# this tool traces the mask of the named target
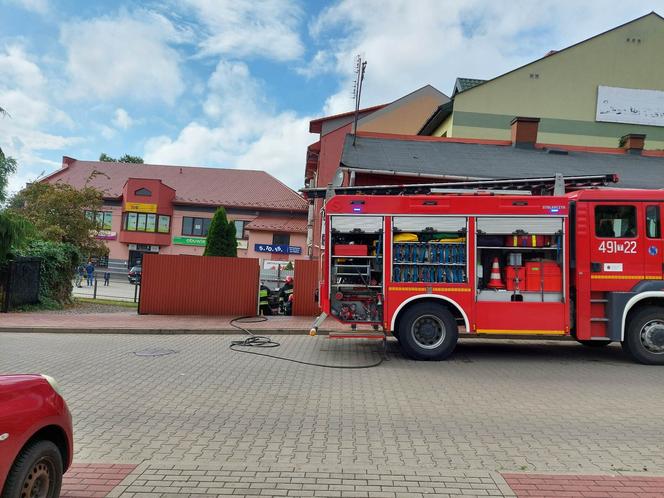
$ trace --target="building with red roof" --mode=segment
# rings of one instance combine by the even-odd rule
[[[100,190],[103,195],[103,208],[100,212],[87,214],[96,217],[100,226],[98,237],[105,240],[109,248],[108,265],[111,271],[126,272],[131,266],[139,264],[144,253],[202,255],[211,218],[218,207],[225,207],[229,219],[236,225],[238,256],[283,261],[306,257],[307,204],[300,195],[265,171],[146,164],[82,161],[65,156],[60,169],[40,181],[51,183],[63,182],[77,188],[88,186]]]

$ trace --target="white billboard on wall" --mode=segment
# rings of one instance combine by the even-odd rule
[[[598,86],[596,114],[596,121],[636,124],[655,126],[664,126],[664,91],[654,90],[636,89],[602,86]]]

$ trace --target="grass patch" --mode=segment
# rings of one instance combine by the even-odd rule
[[[138,308],[138,304],[131,301],[127,301],[107,299],[103,299],[97,298],[97,299],[82,297],[77,297],[73,299],[74,304],[91,304],[108,305],[119,306],[134,309]]]

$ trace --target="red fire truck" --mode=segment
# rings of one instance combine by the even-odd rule
[[[588,187],[557,195],[529,195],[522,191],[425,189],[386,187],[341,189],[325,203],[320,306],[324,313],[352,326],[367,324],[395,335],[407,356],[423,360],[439,360],[448,357],[454,349],[460,332],[490,336],[571,336],[587,346],[603,346],[618,340],[636,362],[664,365],[664,244],[661,218],[664,207],[664,190],[635,190]],[[567,188],[583,185],[567,182]]]

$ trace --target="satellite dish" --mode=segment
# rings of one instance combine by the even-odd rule
[[[340,168],[338,168],[336,173],[332,181],[332,185],[335,187],[339,187],[343,185],[344,177],[344,171]]]

